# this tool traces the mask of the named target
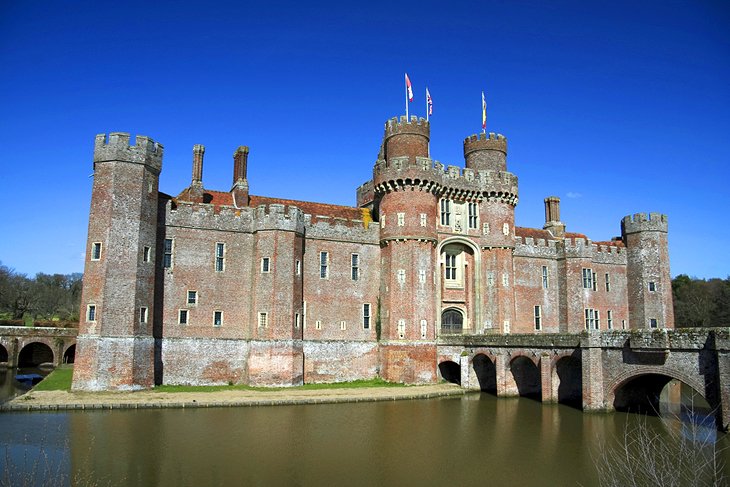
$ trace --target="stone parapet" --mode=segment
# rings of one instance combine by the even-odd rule
[[[622,234],[626,235],[639,232],[650,231],[668,233],[668,218],[666,215],[658,213],[635,213],[637,214],[625,216],[622,220]]]
[[[157,143],[147,136],[137,135],[135,139],[135,145],[130,147],[130,133],[114,132],[107,137],[105,133],[96,135],[94,151],[94,163],[112,161],[120,161],[146,165],[153,169],[159,174],[162,166],[163,148],[162,144]]]

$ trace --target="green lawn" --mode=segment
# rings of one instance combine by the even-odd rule
[[[35,391],[44,391],[61,390],[70,391],[72,382],[73,366],[71,365],[62,365],[54,370],[32,389]]]
[[[354,388],[375,387],[405,387],[404,384],[388,382],[379,378],[374,379],[322,384],[307,384],[300,386],[282,388],[268,387],[257,387],[239,384],[235,385],[205,386],[170,385],[157,386],[154,390],[160,392],[208,392],[232,390],[247,390],[264,391],[287,390],[308,390]],[[42,391],[61,390],[70,391],[73,371],[73,365],[63,365],[52,372],[32,389],[36,391]]]

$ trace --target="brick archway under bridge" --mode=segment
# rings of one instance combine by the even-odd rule
[[[76,337],[79,329],[72,328],[30,327],[6,327],[4,326],[0,328],[0,345],[7,351],[7,366],[12,368],[19,366],[19,356],[22,350],[32,343],[40,343],[50,348],[52,355],[52,362],[53,366],[57,366],[61,365],[64,355],[68,352],[70,348],[76,344]]]
[[[575,390],[576,382],[580,382],[580,405],[584,411],[610,411],[614,409],[614,402],[617,389],[634,379],[651,374],[677,379],[697,390],[716,411],[716,422],[720,429],[727,430],[730,425],[730,328],[697,329],[610,331],[570,334],[480,335],[442,336],[437,341],[437,362],[448,360],[459,364],[461,387],[482,391],[483,378],[478,377],[474,365],[486,357],[494,367],[497,395],[502,397],[519,395],[510,365],[516,357],[526,357],[538,367],[540,381],[540,399],[544,402],[559,402],[562,389]],[[559,364],[570,359],[570,373],[559,373]],[[561,380],[573,382],[561,387]]]

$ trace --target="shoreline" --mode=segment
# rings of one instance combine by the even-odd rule
[[[153,390],[147,390],[128,392],[100,392],[30,391],[1,405],[0,412],[62,411],[69,410],[157,409],[170,408],[178,409],[195,408],[268,406],[388,401],[418,399],[425,399],[463,395],[470,391],[453,384],[426,385],[410,386],[400,388],[382,387],[349,388],[335,389],[253,391],[249,390],[237,390],[189,392],[161,392]]]

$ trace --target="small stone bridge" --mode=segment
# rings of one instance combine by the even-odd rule
[[[35,366],[45,363],[50,363],[56,366],[66,363],[73,363],[75,354],[76,337],[78,332],[77,328],[62,328],[11,326],[0,326],[0,365],[10,367]]]
[[[702,396],[715,411],[718,428],[726,431],[730,425],[730,328],[692,328],[692,329],[585,332],[578,334],[480,335],[442,335],[437,342],[438,366],[442,377],[469,389],[493,391],[499,396],[531,396],[544,402],[559,402],[572,403],[586,411],[634,410],[643,411],[658,411],[660,392],[670,380],[676,379],[689,386]]]

